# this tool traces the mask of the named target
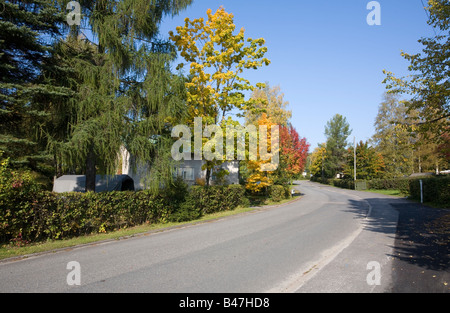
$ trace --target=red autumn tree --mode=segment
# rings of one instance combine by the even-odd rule
[[[297,176],[305,169],[306,161],[307,156],[310,145],[305,138],[301,138],[295,128],[290,123],[286,126],[280,126],[280,163],[282,163],[280,169],[280,175],[289,181],[291,181]]]

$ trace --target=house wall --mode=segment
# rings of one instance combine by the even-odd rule
[[[122,161],[122,174],[130,176],[134,181],[135,190],[142,190],[147,188],[146,181],[151,178],[148,175],[150,169],[148,165],[143,163],[137,165],[134,171],[132,165],[135,160],[125,148],[123,148],[121,153]],[[194,185],[197,178],[198,179],[206,179],[206,170],[202,170],[202,166],[206,162],[202,160],[184,160],[179,163],[177,167],[179,176],[183,176],[183,172],[186,172],[186,177],[185,181],[190,185]],[[239,161],[227,161],[222,164],[221,167],[230,173],[225,177],[227,184],[239,184]],[[214,179],[211,177],[211,184],[214,184]],[[192,171],[192,175],[190,175],[190,171]]]
[[[180,162],[177,169],[192,169],[194,174],[192,179],[186,179],[185,181],[189,184],[195,184],[195,179],[206,179],[206,170],[202,170],[202,167],[205,163],[205,161],[195,160],[185,160]],[[230,173],[225,176],[226,184],[239,184],[239,161],[226,161],[219,167],[226,170]],[[214,177],[211,177],[211,183],[214,184]]]
[[[142,190],[148,188],[146,182],[149,178],[147,174],[150,169],[148,165],[143,163],[136,166],[136,170],[133,170],[132,164],[136,161],[124,147],[121,152],[122,162],[122,174],[130,176],[133,179],[134,183],[135,190]]]
[[[239,161],[235,160],[233,161],[228,161],[223,164],[222,165],[221,167],[229,171],[229,175],[226,176],[227,183],[230,184],[239,184]]]

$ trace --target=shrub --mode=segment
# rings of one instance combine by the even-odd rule
[[[48,239],[60,239],[100,232],[107,232],[119,229],[148,223],[189,221],[198,218],[203,214],[233,209],[242,204],[245,197],[245,188],[240,185],[202,187],[194,186],[190,189],[181,179],[155,193],[148,191],[121,191],[93,193],[80,193],[74,192],[57,194],[52,192],[36,189],[32,181],[25,175],[20,176],[21,180],[3,168],[0,195],[0,242],[6,242],[23,243]]]
[[[286,191],[284,186],[280,185],[273,185],[269,187],[269,196],[273,201],[278,202],[287,198],[286,195]],[[289,195],[289,190],[288,193]]]
[[[76,193],[65,193],[59,194],[43,191],[35,194],[29,206],[21,208],[22,216],[9,214],[10,210],[0,211],[0,219],[6,227],[0,229],[0,233],[3,242],[14,239],[19,236],[25,240],[33,241],[47,239],[60,239],[98,232],[104,232],[139,225],[149,221],[158,222],[164,214],[166,204],[160,196],[155,196],[146,191],[138,192]]]
[[[324,184],[331,184],[331,180],[333,179],[327,178],[324,177],[323,180],[321,177],[313,176],[309,179],[314,182],[318,182]]]
[[[195,181],[195,185],[201,186],[205,186],[206,184],[206,179],[204,178],[196,178]]]
[[[446,207],[450,207],[450,176],[438,176],[436,177],[425,178],[419,179],[413,179],[409,180],[409,187],[410,197],[415,200],[420,200],[420,180],[422,180],[423,200],[425,202],[431,202]]]
[[[342,188],[349,189],[355,189],[355,184],[354,180],[350,179],[332,179],[331,181],[331,185]]]
[[[245,187],[241,185],[228,185],[226,186],[216,185],[207,187],[201,186],[192,186],[186,201],[190,206],[194,206],[200,210],[201,214],[206,214],[228,210],[232,210],[242,204],[245,196]]]
[[[376,179],[370,180],[366,183],[368,183],[368,189],[383,190],[399,190],[406,195],[409,191],[409,179],[407,178],[392,178],[390,179]]]
[[[14,171],[9,166],[9,159],[3,159],[0,165],[0,240],[5,240],[26,241],[28,237],[28,225],[34,218],[34,209],[36,202],[36,194],[40,193],[41,188],[39,184],[35,182],[32,173],[25,171]]]
[[[171,213],[169,217],[169,221],[174,222],[182,222],[194,220],[199,218],[203,215],[201,210],[197,205],[196,199],[195,199],[191,196],[187,196],[185,202],[183,202],[177,210]]]
[[[404,194],[409,194],[409,184],[410,178],[394,178],[392,179],[377,179],[367,180],[366,183],[367,189],[386,190],[400,190]],[[341,188],[351,189],[355,189],[355,184],[354,180],[350,179],[334,179],[326,178],[322,181],[321,177],[311,177],[311,181],[320,182],[320,183],[332,185]]]
[[[166,216],[164,221],[175,222],[183,222],[193,220],[201,217],[202,213],[195,204],[189,194],[189,188],[187,184],[179,177],[170,187],[166,189],[162,192],[162,196],[165,198],[165,202],[170,203],[170,210],[166,211],[167,216]]]

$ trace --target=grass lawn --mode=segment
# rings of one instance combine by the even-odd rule
[[[378,193],[386,195],[396,196],[400,197],[404,197],[407,195],[403,194],[400,190],[382,190],[370,189],[366,189],[368,190],[363,190],[369,192]]]
[[[69,239],[59,240],[50,240],[45,242],[28,244],[23,246],[15,246],[11,244],[3,245],[0,246],[0,260],[11,257],[24,256],[31,254],[61,249],[68,248],[80,245],[109,240],[118,240],[145,233],[161,231],[168,228],[181,227],[190,224],[208,221],[257,210],[266,207],[273,205],[279,205],[298,199],[299,195],[295,197],[277,202],[275,202],[268,200],[263,203],[258,203],[258,207],[248,206],[250,207],[239,207],[234,210],[213,213],[205,215],[199,219],[187,222],[171,223],[147,224],[106,233],[93,234]]]

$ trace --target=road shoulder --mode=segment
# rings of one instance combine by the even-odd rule
[[[450,293],[450,257],[449,253],[450,237],[450,210],[433,208],[416,203],[399,203],[393,205],[399,213],[399,218],[393,255],[392,273],[393,281],[391,286],[389,292],[400,293]]]
[[[383,197],[366,198],[364,194],[351,194],[356,195],[363,201],[367,201],[371,205],[370,215],[366,216],[363,220],[362,230],[349,246],[347,247],[328,264],[322,268],[316,268],[317,274],[295,291],[301,293],[313,292],[328,293],[361,293],[384,292],[392,285],[390,271],[397,223],[398,217],[398,213],[389,203],[397,200]],[[376,275],[379,275],[379,281],[376,280]]]
[[[302,286],[295,292],[328,292],[339,293],[350,292],[359,293],[363,292],[406,293],[450,293],[450,256],[448,248],[450,244],[450,210],[429,207],[403,198],[341,189],[336,192],[349,194],[363,199],[371,204],[371,212],[365,220],[364,229],[358,237],[330,263],[322,269],[316,267],[317,274],[312,279]],[[381,277],[379,285],[373,280],[376,269],[374,265],[379,264]]]

